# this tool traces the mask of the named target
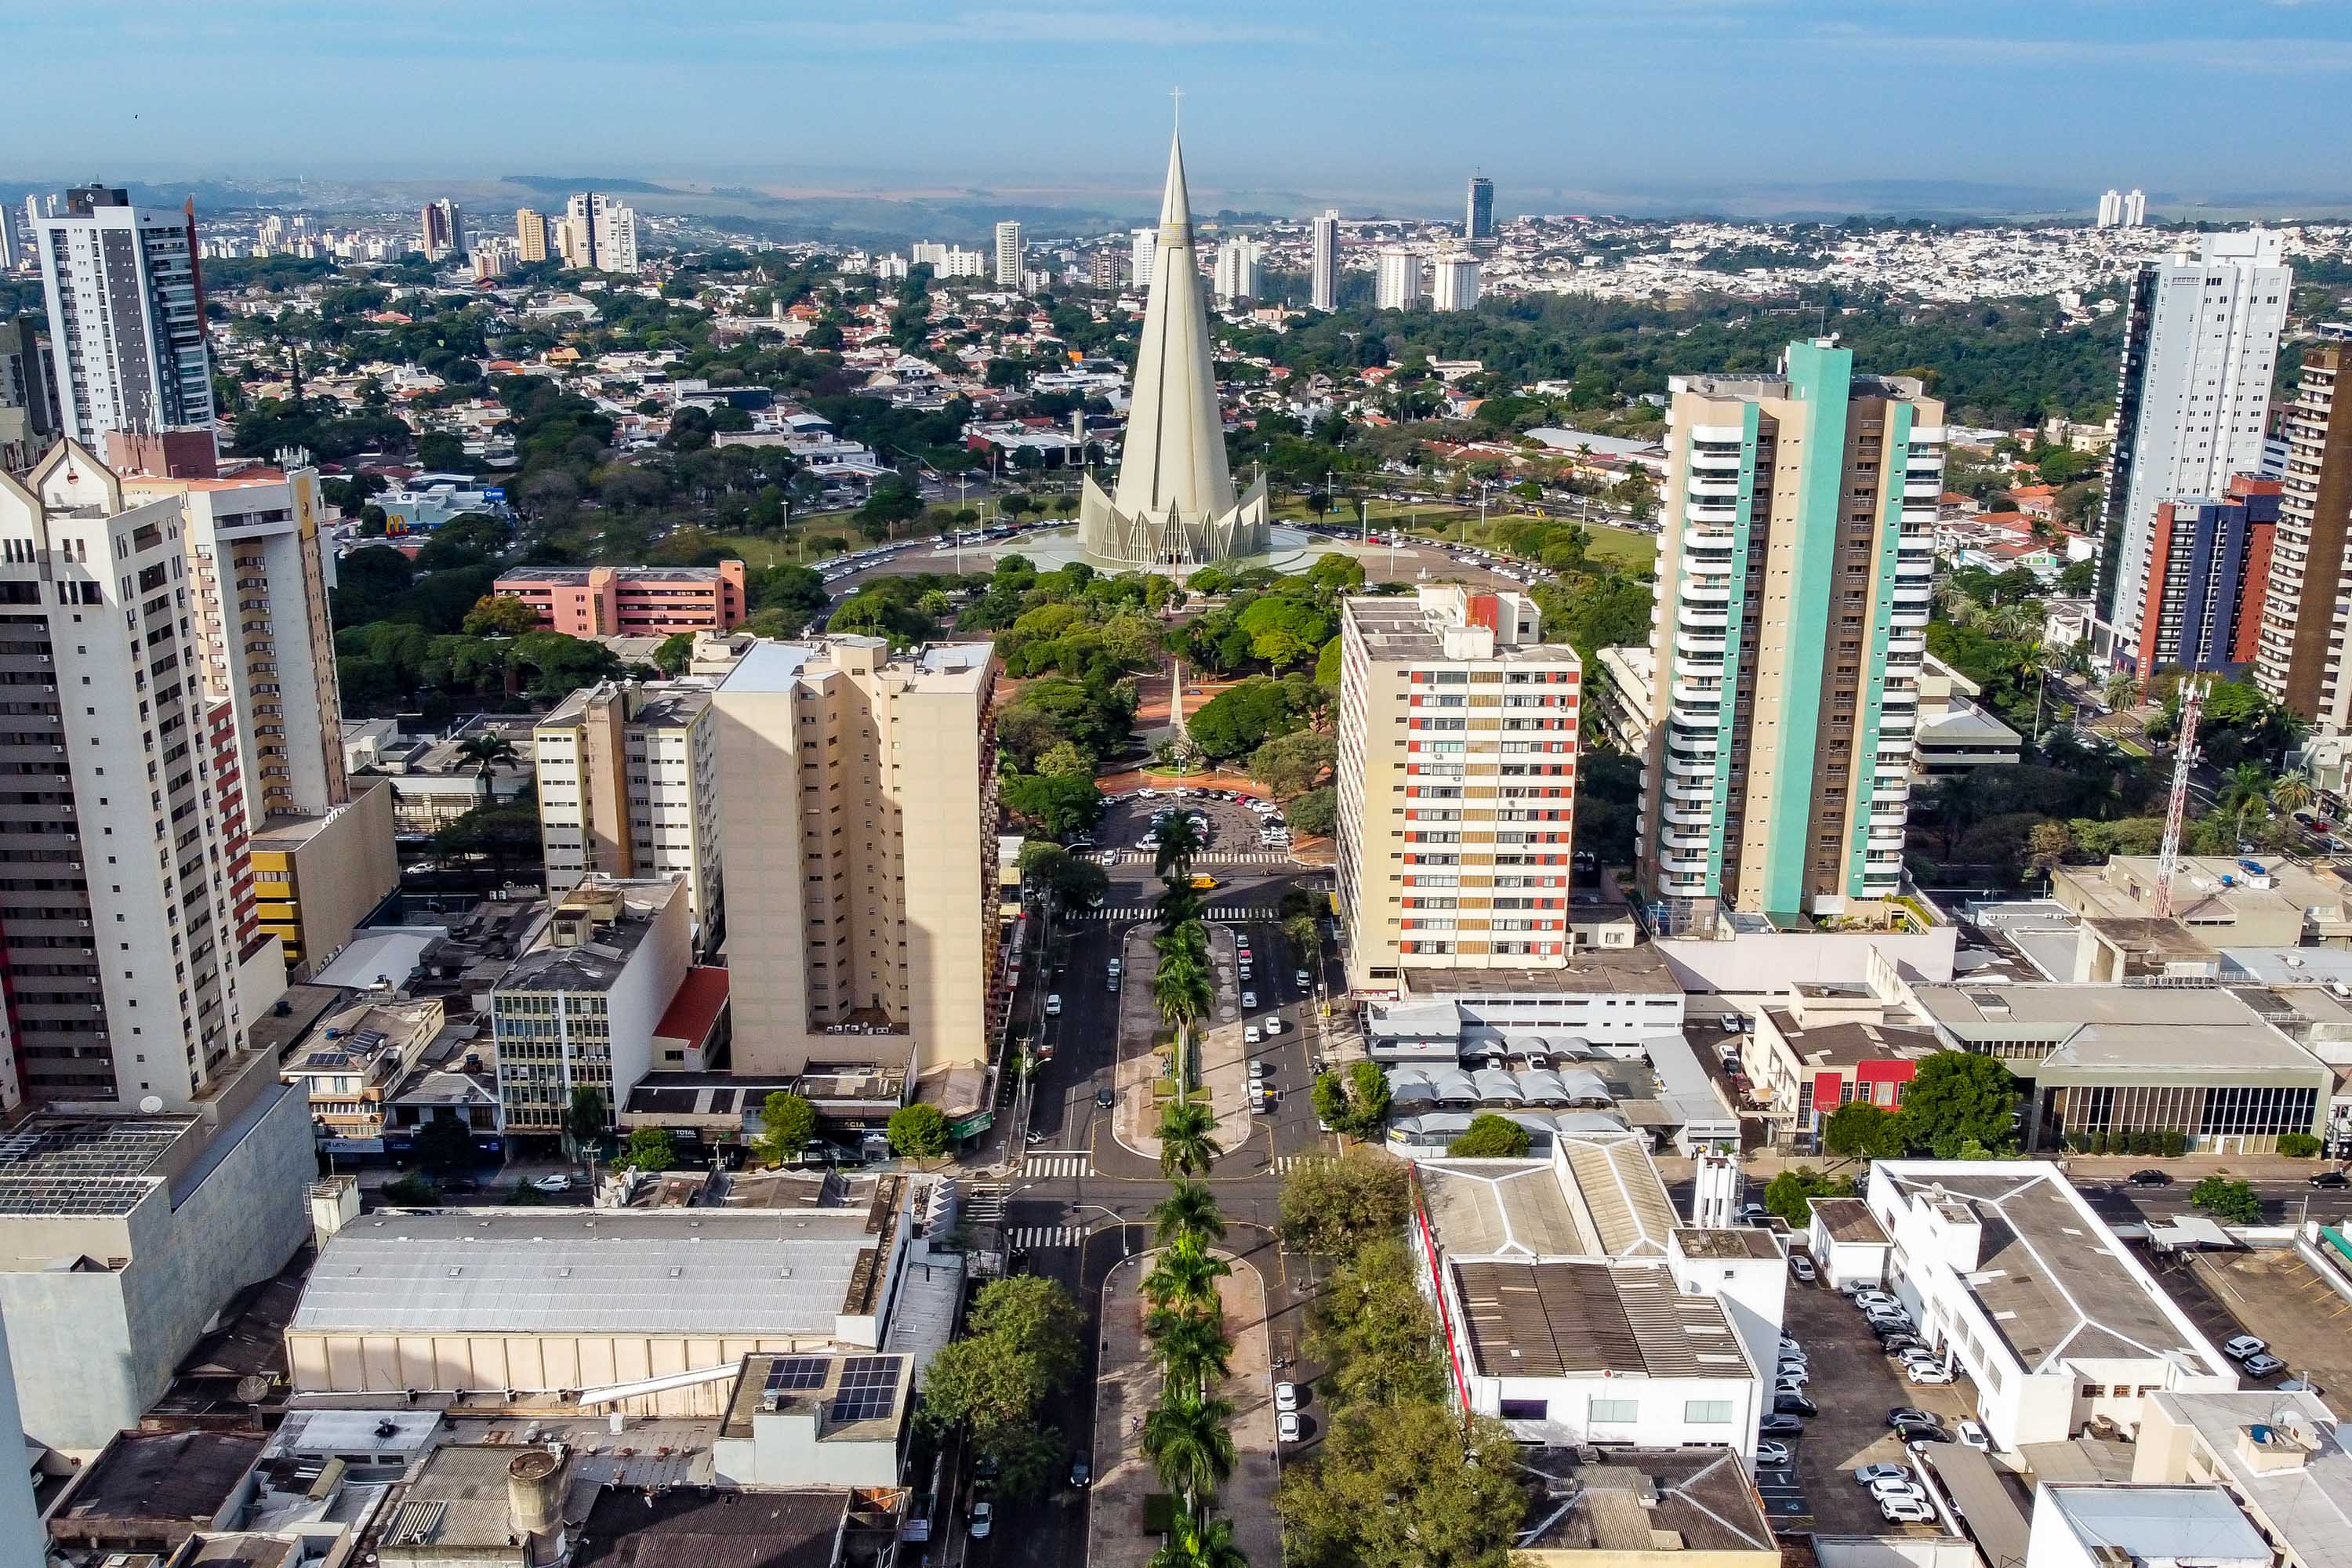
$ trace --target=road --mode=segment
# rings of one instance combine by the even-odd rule
[[[1071,1289],[1088,1315],[1082,1390],[1055,1406],[1067,1453],[1085,1451],[1091,1443],[1093,1363],[1100,1287],[1115,1262],[1149,1244],[1149,1214],[1169,1190],[1155,1163],[1119,1145],[1096,1095],[1113,1081],[1117,997],[1105,984],[1107,963],[1133,919],[1072,921],[1064,964],[1046,979],[1063,998],[1062,1012],[1045,1026],[1053,1054],[1034,1080],[1029,1126],[1037,1140],[1022,1151],[1018,1171],[1002,1184],[1003,1237],[1017,1266],[1056,1279]],[[1295,983],[1293,962],[1274,920],[1240,922],[1257,953],[1255,1018],[1279,1012],[1289,1027],[1257,1050],[1269,1063],[1279,1102],[1272,1117],[1254,1117],[1241,1139],[1218,1132],[1227,1150],[1208,1178],[1230,1226],[1225,1246],[1257,1267],[1265,1279],[1275,1356],[1296,1356],[1304,1336],[1303,1307],[1315,1283],[1307,1260],[1284,1252],[1275,1240],[1281,1171],[1293,1161],[1336,1146],[1317,1131],[1308,1090],[1315,1006]],[[1058,1486],[1045,1500],[1009,1509],[990,1541],[972,1544],[968,1561],[1014,1563],[1032,1568],[1082,1568],[1087,1553],[1087,1512],[1082,1497]],[[1213,921],[1220,910],[1275,910],[1291,888],[1327,889],[1328,875],[1281,863],[1205,866],[1223,884],[1207,896]],[[1149,863],[1114,865],[1107,910],[1145,907],[1160,889]],[[1241,807],[1217,803],[1211,851],[1257,850],[1254,820]],[[1113,806],[1097,834],[1106,847],[1133,843],[1150,807],[1129,801]],[[988,1209],[1000,1194],[982,1192]]]

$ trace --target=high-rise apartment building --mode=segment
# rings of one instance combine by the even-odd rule
[[[1102,289],[1117,289],[1126,281],[1130,258],[1128,251],[1111,245],[1106,245],[1095,250],[1089,259],[1089,282],[1092,287]]]
[[[807,645],[760,641],[721,682],[712,700],[718,721],[719,805],[735,1071],[751,1075],[801,1072],[808,1061],[887,1050],[922,1074],[983,1064],[987,1056],[996,923],[995,658],[989,645],[938,645],[896,658],[879,639],[845,636]],[[905,1037],[897,1047],[834,1038],[844,1031]]]
[[[1339,269],[1339,229],[1340,214],[1335,209],[1329,209],[1314,218],[1309,234],[1310,307],[1328,312],[1337,309]]]
[[[2263,692],[2319,729],[2337,735],[2352,729],[2352,345],[2330,342],[2307,345],[2283,426],[2287,462],[2252,679]]]
[[[13,696],[0,729],[10,771],[10,845],[0,868],[0,962],[9,1003],[0,1028],[0,1095],[131,1109],[148,1098],[184,1107],[209,1086],[244,1045],[231,887],[243,869],[230,862],[200,679],[180,500],[169,496],[136,502],[87,448],[69,441],[54,447],[22,483],[0,475],[0,665]],[[252,980],[285,980],[274,943],[258,942]]]
[[[2143,265],[2133,280],[2119,375],[2117,432],[2103,508],[2104,536],[2099,611],[2115,663],[2135,666],[2141,661],[2141,624],[2158,506],[2175,498],[2220,496],[2233,475],[2260,471],[2273,369],[2291,284],[2277,232],[2258,231],[2198,236],[2197,249]]]
[[[228,701],[235,709],[247,805],[256,821],[322,815],[351,799],[340,737],[341,718],[330,609],[332,556],[320,547],[325,513],[317,471],[289,452],[280,468],[247,469],[226,479],[123,479],[123,492],[132,502],[170,496],[182,501],[199,673],[208,702]]]
[[[1840,912],[1898,891],[1943,463],[1943,408],[1912,378],[1855,374],[1851,351],[1820,339],[1789,345],[1779,374],[1672,377],[1670,445],[1653,643],[1652,730],[1643,778],[1640,879],[1664,930],[1706,931],[1725,910],[1788,918]]]
[[[571,195],[558,237],[565,264],[574,268],[618,273],[635,273],[639,265],[636,214],[634,210],[601,193],[586,192]]]
[[[14,270],[17,265],[17,248],[14,220],[6,208],[0,208],[0,274]]]
[[[1148,289],[1155,275],[1156,266],[1158,234],[1156,227],[1143,227],[1131,230],[1130,245],[1129,282],[1138,289]]]
[[[2111,227],[2120,226],[2123,220],[2124,205],[2122,192],[2110,187],[2101,197],[2098,204],[2095,223],[2098,227]]]
[[[2178,497],[2159,503],[2151,534],[2150,555],[2139,622],[2143,632],[2135,670],[2145,679],[2161,668],[2221,671],[2254,660],[2281,509],[2282,481],[2239,474],[2221,497]]]
[[[515,215],[518,258],[525,264],[543,262],[551,256],[551,239],[553,224],[548,216],[530,208],[520,208]]]
[[[572,693],[534,726],[534,754],[547,886],[551,893],[570,889],[593,875],[628,880],[676,877],[685,881],[698,948],[708,949],[717,935],[720,902],[716,724],[711,707],[712,684],[699,680],[644,682],[610,680]]]
[[[0,471],[21,473],[44,454],[58,432],[58,415],[47,344],[37,336],[32,316],[0,318]]]
[[[35,238],[44,279],[60,428],[96,452],[109,432],[154,433],[186,428],[209,429],[215,414],[193,215],[131,207],[123,190],[92,186],[74,190],[64,216],[42,218]]]
[[[994,230],[993,279],[998,287],[1017,289],[1022,285],[1023,256],[1022,226],[1018,221],[1005,220],[996,223]]]
[[[1343,606],[1338,799],[1339,902],[1347,924],[1350,989],[1395,990],[1402,968],[1560,968],[1572,951],[1568,911],[1580,705],[1580,666],[1573,648],[1540,642],[1540,614],[1528,597],[1445,585],[1420,587],[1415,597],[1349,598]]]
[[[1494,191],[1492,180],[1482,176],[1473,176],[1468,184],[1464,238],[1475,254],[1486,255],[1496,247],[1496,235],[1494,217]]]
[[[467,250],[462,211],[454,201],[444,198],[425,205],[421,210],[420,222],[421,249],[428,261],[438,261],[453,256],[463,256]]]
[[[1261,291],[1263,245],[1257,240],[1244,235],[1221,241],[1214,255],[1212,292],[1222,305],[1230,306],[1234,300],[1258,298]]]
[[[41,222],[44,213],[40,197],[36,194],[27,194],[25,199],[24,207],[26,217],[26,244],[37,245]]]
[[[2142,189],[2135,188],[2125,196],[2123,209],[2123,220],[2125,226],[2133,227],[2144,226],[2147,221],[2147,196]]]
[[[1438,258],[1433,267],[1433,309],[1438,311],[1456,311],[1475,309],[1481,293],[1482,263],[1474,257],[1446,256]]]
[[[1400,248],[1382,249],[1378,256],[1377,306],[1383,310],[1409,310],[1422,304],[1426,295],[1426,258],[1419,254]]]

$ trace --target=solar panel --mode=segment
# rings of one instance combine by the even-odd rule
[[[781,1357],[772,1363],[764,1384],[764,1391],[771,1394],[807,1390],[821,1387],[824,1383],[830,1358],[813,1356]]]
[[[834,1421],[853,1422],[877,1418],[889,1414],[897,1404],[897,1390],[904,1358],[899,1356],[852,1357],[843,1363],[830,1413]]]

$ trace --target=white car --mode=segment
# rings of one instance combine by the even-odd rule
[[[1793,1463],[1793,1450],[1787,1443],[1775,1439],[1762,1439],[1758,1442],[1755,1451],[1755,1462],[1758,1467],[1784,1468]]]
[[[1302,1425],[1298,1415],[1293,1412],[1282,1412],[1277,1415],[1277,1440],[1283,1443],[1295,1443],[1300,1440],[1302,1434]]]
[[[1924,1489],[1912,1478],[1906,1476],[1900,1478],[1881,1478],[1867,1483],[1867,1489],[1873,1496],[1881,1500],[1903,1497],[1926,1498]]]
[[[1254,991],[1244,990],[1240,993],[1240,1006],[1245,1010],[1254,1010],[1258,1004]]]
[[[530,1184],[537,1191],[552,1194],[568,1192],[573,1184],[573,1178],[565,1174],[554,1174],[534,1179]]]
[[[1287,1026],[1279,1016],[1270,1015],[1262,1021],[1261,1026],[1265,1035],[1269,1038],[1283,1034]]]
[[[1971,1419],[1964,1419],[1957,1423],[1954,1430],[1958,1442],[1963,1446],[1989,1454],[1992,1447],[1988,1430],[1979,1423]]]
[[[1261,1080],[1271,1075],[1270,1064],[1261,1058],[1250,1061],[1248,1068],[1248,1077],[1253,1080]]]
[[[1250,1046],[1255,1046],[1262,1043],[1262,1032],[1257,1025],[1253,1024],[1246,1026],[1244,1032],[1244,1044]]]
[[[1869,1488],[1882,1481],[1892,1480],[1908,1483],[1912,1480],[1912,1473],[1906,1466],[1889,1463],[1875,1463],[1861,1467],[1853,1472],[1857,1484]]]
[[[1906,1380],[1916,1385],[1948,1384],[1954,1381],[1951,1373],[1937,1363],[1906,1363],[1905,1373]]]
[[[1281,1381],[1275,1385],[1275,1404],[1278,1413],[1295,1413],[1299,1407],[1298,1393],[1296,1384]]]
[[[1308,971],[1302,969],[1294,972],[1295,983],[1303,993],[1312,987],[1312,979]]]
[[[1882,1516],[1887,1522],[1929,1524],[1936,1522],[1936,1514],[1922,1495],[1879,1499]]]
[[[2225,1354],[2232,1359],[2242,1361],[2268,1351],[2267,1342],[2252,1334],[2241,1334],[2227,1341],[2220,1347]]]
[[[1789,1265],[1791,1274],[1801,1282],[1811,1284],[1818,1277],[1812,1262],[1803,1255],[1792,1253],[1789,1258]]]
[[[1062,1001],[1058,994],[1048,994],[1045,999],[1045,1015],[1050,1017],[1058,1017],[1062,1011]]]
[[[1139,799],[1155,799],[1159,797],[1160,791],[1147,787],[1135,792]]]
[[[989,1537],[992,1528],[993,1510],[992,1500],[983,1500],[973,1505],[968,1531],[973,1540],[983,1540]]]

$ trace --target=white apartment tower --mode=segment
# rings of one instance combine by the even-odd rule
[[[1433,273],[1433,309],[1438,311],[1457,311],[1474,310],[1480,297],[1482,270],[1480,261],[1474,257],[1444,256],[1435,261]]]
[[[639,265],[636,214],[630,208],[600,193],[585,192],[570,196],[559,236],[565,265],[579,269],[620,273],[635,273]]]
[[[1339,213],[1330,208],[1313,219],[1310,234],[1310,305],[1316,310],[1329,311],[1337,309],[1339,266]]]
[[[1395,991],[1402,968],[1562,968],[1571,953],[1568,910],[1580,705],[1580,664],[1572,647],[1541,643],[1539,612],[1525,595],[1423,585],[1414,597],[1350,597],[1343,607],[1339,766],[1339,894],[1349,939],[1350,988]]]
[[[2123,197],[2120,191],[2110,187],[2099,199],[2096,216],[2096,226],[2103,228],[2119,226],[2123,220]]]
[[[7,210],[0,207],[0,273],[13,271],[18,263],[14,223]]]
[[[284,453],[279,468],[248,469],[226,479],[124,478],[121,488],[133,503],[169,496],[182,502],[200,672],[207,701],[234,705],[246,804],[257,820],[323,815],[351,799],[340,736],[341,719],[330,610],[333,557],[320,548],[325,512],[318,476],[300,453]]]
[[[2198,236],[2197,249],[2143,265],[2133,281],[2119,374],[2117,432],[2103,509],[2104,539],[2098,614],[2111,631],[2111,655],[2117,665],[2139,663],[2146,580],[2158,506],[2178,498],[2222,495],[2231,476],[2261,469],[2273,375],[2291,286],[2279,233],[2257,231]]]
[[[994,230],[993,279],[997,287],[1017,289],[1021,288],[1023,253],[1022,226],[1018,221],[1005,220],[996,223]]]
[[[879,639],[845,636],[807,645],[759,641],[721,681],[715,695],[734,1071],[751,1075],[803,1072],[810,1060],[908,1060],[919,1074],[984,1065],[988,1052],[996,924],[997,810],[993,713],[996,663],[989,645],[936,645],[896,658]],[[845,1042],[842,1033],[882,1037]]]
[[[1156,227],[1142,227],[1131,230],[1129,281],[1135,288],[1147,290],[1155,276],[1158,232]]]
[[[2123,211],[2123,222],[2125,226],[2131,227],[2144,226],[2147,221],[2147,198],[2143,190],[2135,187],[2124,197]]]
[[[1229,306],[1237,300],[1258,298],[1262,286],[1261,265],[1264,247],[1258,240],[1244,236],[1222,240],[1215,253],[1212,291],[1221,305]]]
[[[1377,306],[1383,310],[1411,310],[1423,302],[1426,295],[1426,259],[1421,255],[1398,247],[1381,250],[1378,258]]]
[[[215,413],[192,214],[132,207],[122,190],[91,186],[70,191],[65,216],[41,218],[34,237],[44,279],[61,426],[65,435],[97,451],[108,431],[151,433],[211,426]]]
[[[0,959],[9,999],[0,1037],[0,1095],[130,1110],[152,1097],[173,1108],[194,1100],[243,1047],[231,900],[241,868],[224,838],[215,748],[208,739],[179,499],[132,501],[114,476],[79,443],[60,442],[20,481],[0,474],[0,658],[13,698],[0,725],[15,801],[9,852],[0,862]]]
[[[533,728],[536,779],[544,846],[546,884],[551,894],[568,890],[593,875],[633,881],[668,877],[684,880],[698,950],[709,950],[719,927],[720,889],[717,740],[709,682],[688,681],[609,681],[572,693]]]

